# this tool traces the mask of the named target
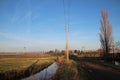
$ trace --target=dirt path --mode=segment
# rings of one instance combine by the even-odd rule
[[[89,71],[89,72],[93,78],[95,80],[120,80],[120,72],[109,67],[107,67],[100,65],[94,63],[88,62],[86,60],[78,58],[79,57],[73,56],[70,58],[73,59],[79,63],[80,65],[81,66],[88,71]]]

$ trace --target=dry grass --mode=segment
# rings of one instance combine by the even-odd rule
[[[75,61],[71,60],[70,60],[68,64],[64,59],[60,61],[62,62],[59,63],[59,69],[58,69],[56,74],[53,78],[53,80],[64,80],[62,79],[67,80],[79,80],[79,77],[77,67],[77,63]]]

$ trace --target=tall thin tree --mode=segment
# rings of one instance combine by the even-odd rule
[[[103,9],[101,12],[102,18],[100,21],[101,25],[100,34],[99,33],[101,45],[103,52],[105,62],[107,59],[107,57],[110,51],[112,44],[113,40],[112,33],[112,27],[108,19],[108,15],[107,11]]]

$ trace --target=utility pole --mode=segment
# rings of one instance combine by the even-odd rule
[[[70,2],[68,2],[70,0],[67,0],[68,4],[65,6],[65,1],[63,0],[63,4],[64,12],[64,17],[66,29],[66,48],[65,55],[67,63],[69,62],[69,55],[68,42],[68,33],[69,21],[69,16],[70,18],[69,12],[70,14],[69,10],[70,6]]]
[[[69,56],[68,43],[68,28],[69,26],[70,25],[66,24],[66,59],[68,63],[69,61]]]

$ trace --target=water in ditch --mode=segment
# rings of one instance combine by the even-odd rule
[[[50,79],[54,74],[55,76],[56,71],[58,68],[58,64],[59,63],[55,62],[49,66],[41,71],[29,77],[27,77],[21,80],[46,80]]]

